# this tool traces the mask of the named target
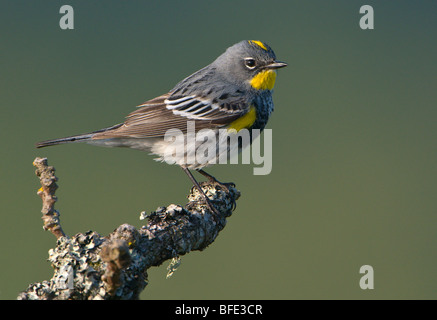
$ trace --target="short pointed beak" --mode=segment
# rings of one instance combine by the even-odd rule
[[[279,61],[275,61],[272,63],[267,65],[266,67],[270,69],[277,69],[285,67],[288,65],[287,63]]]

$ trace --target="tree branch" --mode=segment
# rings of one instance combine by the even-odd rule
[[[29,285],[27,289],[19,294],[18,299],[31,300],[60,299],[138,299],[140,294],[147,284],[147,270],[153,266],[158,266],[167,260],[177,258],[194,250],[203,250],[214,241],[226,224],[226,218],[231,217],[233,205],[241,194],[233,186],[226,189],[216,184],[201,183],[202,188],[207,196],[212,200],[219,213],[218,215],[209,210],[197,188],[192,188],[188,197],[189,203],[184,207],[172,204],[166,207],[161,207],[148,215],[142,214],[141,218],[148,220],[146,225],[139,229],[127,224],[123,224],[105,238],[93,231],[77,234],[70,238],[62,230],[59,219],[59,213],[54,209],[56,184],[57,179],[54,175],[54,168],[49,166],[46,158],[36,158],[33,165],[37,167],[36,174],[40,179],[42,187],[38,192],[43,202],[43,211],[44,229],[51,231],[57,237],[57,246],[49,251],[49,259],[55,271],[52,279]],[[172,261],[171,273],[175,269]]]
[[[57,200],[55,193],[58,187],[56,183],[57,179],[54,174],[55,170],[53,166],[48,166],[46,158],[36,158],[32,164],[37,168],[35,173],[40,178],[41,188],[38,190],[37,194],[41,197],[43,205],[41,211],[43,214],[42,218],[44,222],[43,228],[50,231],[58,238],[65,236],[65,235],[60,225],[59,212],[54,209],[54,205]]]

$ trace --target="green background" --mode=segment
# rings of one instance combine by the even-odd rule
[[[0,181],[1,212],[0,235],[0,299],[13,299],[31,283],[51,279],[52,270],[47,260],[49,249],[55,246],[55,237],[42,230],[41,202],[35,191],[40,187],[31,162],[37,156],[44,156],[56,167],[59,184],[57,208],[60,212],[62,225],[68,236],[91,229],[105,236],[123,222],[140,227],[139,213],[172,203],[184,204],[191,184],[179,167],[157,163],[145,153],[133,150],[100,148],[82,144],[69,145],[37,150],[33,144],[41,140],[88,132],[118,123],[139,104],[169,90],[181,79],[211,62],[229,46],[243,39],[254,39],[266,42],[275,50],[277,58],[290,64],[278,74],[274,93],[275,111],[268,125],[273,131],[273,170],[269,176],[253,176],[251,165],[224,165],[212,167],[209,171],[223,181],[234,181],[242,194],[237,209],[215,242],[203,252],[194,252],[182,257],[182,264],[170,280],[165,279],[167,263],[149,271],[149,285],[141,295],[142,299],[435,299],[437,283],[437,209],[436,130],[437,108],[437,1],[72,1],[2,1],[0,5],[0,109],[1,146]],[[64,4],[73,5],[75,30],[59,29],[59,8]],[[365,4],[372,5],[375,11],[375,30],[361,30],[359,8]],[[362,290],[359,286],[361,265],[371,265],[374,269],[375,290]]]

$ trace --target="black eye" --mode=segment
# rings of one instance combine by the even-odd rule
[[[256,65],[256,63],[254,59],[252,58],[246,58],[245,61],[245,66],[250,69],[254,69]]]

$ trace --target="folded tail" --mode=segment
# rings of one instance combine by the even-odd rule
[[[67,137],[63,138],[50,140],[39,142],[35,144],[37,148],[40,148],[55,145],[73,142],[85,141],[91,139],[91,138],[93,134],[83,134],[85,135],[80,135]]]
[[[55,145],[68,143],[77,142],[84,142],[92,139],[93,135],[97,133],[103,132],[115,129],[121,126],[123,124],[117,124],[117,125],[107,128],[102,129],[91,133],[78,135],[62,138],[50,140],[39,142],[35,144],[36,148],[40,148]]]

